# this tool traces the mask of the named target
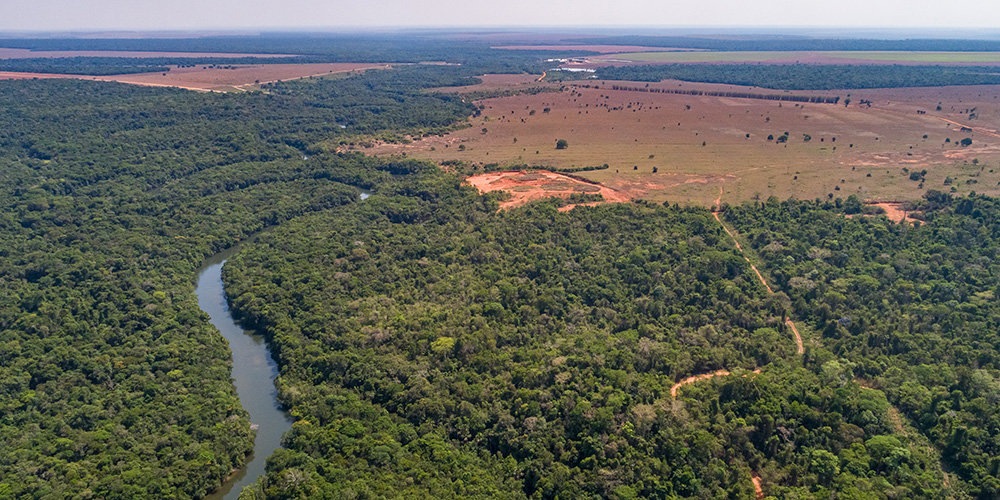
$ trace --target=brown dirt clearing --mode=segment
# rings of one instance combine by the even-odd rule
[[[500,209],[512,208],[526,204],[530,201],[555,196],[566,198],[572,194],[601,194],[606,202],[619,203],[629,201],[629,197],[613,189],[561,174],[541,170],[528,172],[520,171],[490,172],[469,177],[465,180],[484,193],[501,190],[510,193],[511,198],[500,203]],[[568,210],[577,205],[570,205],[561,209]]]

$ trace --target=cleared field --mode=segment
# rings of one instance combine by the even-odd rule
[[[593,88],[568,86],[566,91],[482,100],[482,116],[471,119],[471,127],[443,136],[426,138],[407,144],[381,144],[360,150],[376,154],[406,154],[437,161],[462,160],[472,164],[525,165],[558,170],[608,164],[608,169],[580,172],[575,175],[600,183],[628,196],[652,200],[712,205],[723,188],[725,203],[772,196],[806,199],[849,196],[878,201],[896,201],[919,198],[927,190],[1000,194],[1000,87],[955,87],[799,93],[842,97],[839,104],[792,103],[754,99],[611,90],[612,83],[646,89],[646,83],[592,81]],[[649,88],[725,91],[762,93],[767,91],[735,86],[665,82],[649,84]],[[555,149],[558,138],[568,141],[567,149]],[[968,147],[959,145],[967,137],[973,142]]]
[[[158,52],[136,51],[35,51],[27,49],[7,48],[0,47],[0,59],[54,58],[87,57],[151,58],[165,58],[169,57],[184,58],[242,58],[246,57],[265,58],[273,58],[294,57],[294,55],[282,54],[205,53],[199,52]]]
[[[73,78],[98,81],[112,81],[146,86],[173,87],[202,91],[239,91],[251,89],[260,84],[281,81],[353,71],[372,69],[389,69],[391,65],[375,63],[318,63],[308,64],[237,65],[229,69],[203,66],[183,68],[173,67],[167,73],[146,73],[122,75],[94,76],[0,72],[0,79],[51,78]]]
[[[1000,52],[915,52],[893,51],[810,51],[788,52],[781,51],[739,52],[712,51],[692,52],[669,52],[643,51],[631,53],[620,53],[593,57],[589,60],[594,63],[733,63],[754,62],[776,64],[791,64],[795,63],[812,64],[912,64],[983,65],[987,66],[1000,65]]]
[[[467,178],[466,180],[483,193],[501,190],[511,194],[511,198],[500,203],[500,209],[512,208],[534,200],[556,196],[565,198],[573,194],[600,194],[606,202],[626,202],[631,198],[610,188],[565,175],[542,170],[527,172],[513,171],[485,173]],[[572,205],[561,208],[571,209]],[[586,203],[591,206],[596,203]]]

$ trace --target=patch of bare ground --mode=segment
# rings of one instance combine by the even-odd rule
[[[873,202],[869,204],[875,206],[882,208],[885,211],[885,215],[891,220],[898,222],[908,221],[911,222],[918,220],[908,216],[908,212],[903,209],[903,203],[897,202]]]
[[[540,170],[530,172],[517,170],[511,171],[485,173],[469,177],[465,180],[483,193],[500,190],[508,192],[512,197],[500,203],[500,209],[507,209],[524,205],[530,201],[555,196],[566,198],[573,194],[601,194],[605,202],[620,203],[629,201],[630,197],[620,192],[602,185],[563,174]]]
[[[753,483],[755,491],[755,495],[757,499],[763,499],[765,496],[762,485],[762,480],[760,476],[755,472],[751,472],[751,479]]]
[[[671,391],[672,397],[676,398],[679,389],[684,386],[698,381],[705,380],[720,376],[727,376],[731,374],[731,372],[727,370],[721,369],[713,372],[695,375],[683,379],[672,386]],[[756,369],[751,372],[758,375],[762,370]]]

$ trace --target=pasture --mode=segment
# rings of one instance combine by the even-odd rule
[[[496,168],[526,165],[555,171],[608,164],[608,169],[579,172],[575,175],[603,184],[628,196],[650,200],[712,205],[723,190],[725,203],[766,197],[845,198],[852,194],[874,202],[917,199],[930,189],[963,194],[971,191],[1000,195],[1000,89],[988,86],[807,92],[796,93],[683,82],[640,83],[593,81],[554,92],[481,100],[481,115],[470,119],[470,127],[446,135],[423,138],[407,144],[376,143],[374,147],[344,147],[381,155],[402,154],[439,161],[458,160],[474,165],[496,164]],[[836,105],[649,92],[658,89],[746,92],[842,98]],[[631,86],[637,90],[612,90],[612,85]],[[568,142],[565,149],[555,148],[559,138]]]

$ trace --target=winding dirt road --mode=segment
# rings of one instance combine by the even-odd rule
[[[712,214],[732,240],[740,253],[744,254],[744,258],[758,277],[759,281],[765,286],[769,294],[773,294],[774,292],[761,273],[745,254],[733,232],[732,233],[722,221],[717,210],[721,205],[721,198],[724,190],[720,186],[720,193],[715,203],[716,209]],[[793,332],[797,346],[797,351],[800,355],[804,353],[804,346],[802,338],[794,322],[790,319],[786,319],[786,323]]]

